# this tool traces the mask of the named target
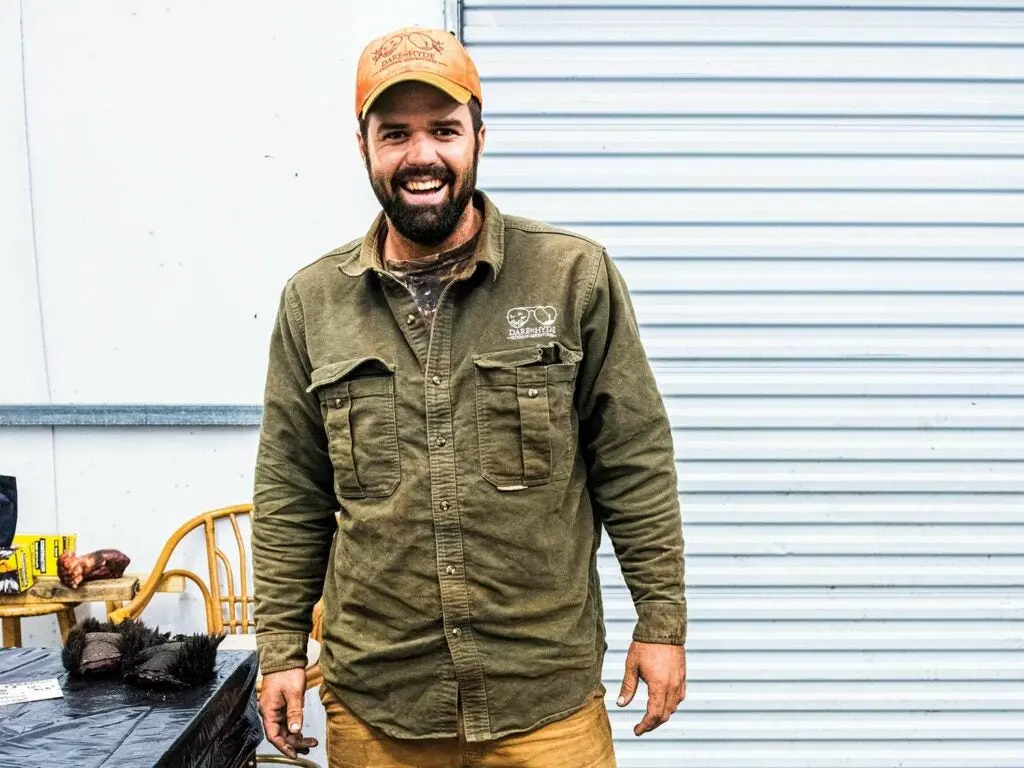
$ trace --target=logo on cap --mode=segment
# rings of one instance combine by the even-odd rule
[[[378,65],[379,70],[385,69],[395,64],[413,59],[423,59],[436,62],[437,54],[444,53],[444,43],[423,31],[417,30],[408,32],[403,32],[393,35],[385,40],[372,54],[374,64]]]

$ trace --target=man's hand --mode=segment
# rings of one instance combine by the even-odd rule
[[[686,690],[686,672],[685,647],[676,645],[645,643],[633,641],[628,652],[625,665],[625,675],[617,703],[620,708],[628,705],[635,695],[638,685],[638,679],[644,679],[648,689],[647,713],[634,728],[634,735],[639,736],[654,729],[667,722],[685,696]]]
[[[263,676],[259,707],[267,739],[272,744],[285,756],[294,759],[298,753],[307,754],[311,748],[318,746],[317,739],[303,737],[302,733],[304,700],[306,689],[306,677],[304,668],[295,668],[272,673]]]

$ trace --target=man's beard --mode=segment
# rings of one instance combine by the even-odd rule
[[[437,246],[450,236],[459,222],[475,191],[477,167],[479,159],[477,155],[461,184],[456,188],[457,176],[444,164],[420,168],[405,168],[397,172],[390,180],[389,185],[369,167],[372,188],[391,224],[399,234],[411,241],[426,246]],[[446,199],[435,205],[409,205],[401,196],[401,184],[412,178],[435,178],[446,185]]]

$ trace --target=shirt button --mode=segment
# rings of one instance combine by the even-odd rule
[[[407,325],[411,325],[414,323],[416,318],[414,314],[408,314],[406,320]]]
[[[341,406],[341,400],[339,399],[335,399],[334,404],[336,408],[340,408]]]
[[[456,571],[455,567],[451,565],[448,565],[445,570],[446,573],[451,576],[451,575],[455,575]]]
[[[441,383],[441,378],[436,375],[431,378],[432,383],[435,385],[440,385]]]
[[[436,440],[436,445],[440,447],[442,447],[446,445],[446,439],[442,436],[443,437],[438,437]]]
[[[534,398],[538,396],[539,393],[537,389],[536,389],[530,388],[527,393],[530,398]]]
[[[442,511],[448,511],[450,508],[450,503],[447,501],[442,501],[439,506]]]
[[[461,634],[461,629],[457,627],[452,630],[451,634],[456,637],[459,637]]]

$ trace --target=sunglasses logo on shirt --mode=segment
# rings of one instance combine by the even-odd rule
[[[509,340],[554,337],[558,334],[555,325],[558,311],[552,306],[534,306],[530,307],[518,307],[508,310],[506,317],[509,325]]]

